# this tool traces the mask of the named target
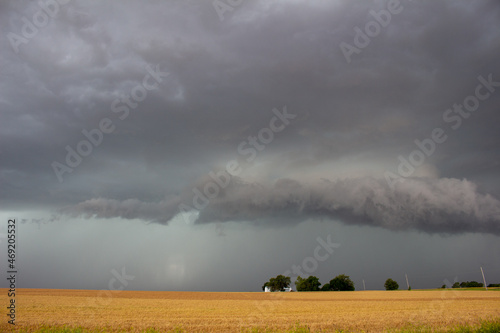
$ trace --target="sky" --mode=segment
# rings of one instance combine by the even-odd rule
[[[90,1],[69,0],[13,1],[0,2],[0,240],[5,248],[7,220],[16,219],[19,287],[42,288],[112,289],[117,280],[123,290],[259,291],[266,280],[279,274],[317,276],[323,284],[339,274],[349,274],[357,289],[383,289],[384,280],[391,277],[406,289],[405,273],[412,288],[432,288],[458,281],[482,281],[481,266],[489,283],[500,283],[500,135],[498,130],[500,99],[500,4],[495,1],[302,1],[298,0],[254,1]]]

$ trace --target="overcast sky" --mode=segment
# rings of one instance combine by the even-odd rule
[[[498,129],[500,122],[500,4],[496,1],[187,1],[40,1],[2,1],[0,5],[0,194],[0,240],[5,246],[5,225],[9,217],[18,221],[18,259],[21,287],[107,289],[117,271],[130,275],[124,289],[159,290],[257,291],[268,278],[290,271],[290,277],[316,275],[323,284],[342,272],[352,277],[358,289],[381,289],[389,276],[403,285],[406,272],[413,288],[430,288],[465,280],[482,280],[479,267],[483,266],[488,283],[500,283],[500,135]]]

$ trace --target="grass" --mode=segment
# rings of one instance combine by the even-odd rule
[[[496,319],[494,320],[485,320],[477,325],[460,325],[447,329],[440,329],[436,330],[431,327],[421,326],[410,328],[395,330],[387,330],[388,333],[500,333],[500,319]],[[33,331],[21,330],[15,331],[19,333],[102,333],[106,333],[111,332],[104,329],[90,330],[81,327],[71,328],[65,327],[59,328],[43,327]],[[283,330],[275,330],[268,328],[252,328],[242,331],[242,333],[311,333],[313,332],[308,326],[298,323],[291,328]],[[189,332],[181,328],[177,328],[169,331],[163,331],[150,328],[139,332],[142,333],[186,333]],[[328,332],[343,333],[349,333],[352,331],[340,330],[328,331]],[[327,331],[318,331],[322,333]]]
[[[485,320],[481,321],[479,325],[457,325],[453,327],[446,329],[440,329],[436,330],[430,327],[423,326],[404,329],[401,330],[389,331],[391,333],[500,333],[500,319],[495,319],[493,320]]]

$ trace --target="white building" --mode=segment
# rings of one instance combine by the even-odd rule
[[[292,288],[290,287],[288,288],[284,288],[284,292],[291,292],[292,290]],[[266,292],[271,292],[271,288],[267,286],[266,286],[264,290]]]

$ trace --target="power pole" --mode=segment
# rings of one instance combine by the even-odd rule
[[[405,274],[407,285],[408,291],[410,288],[410,286],[408,280],[407,274],[405,272]]]
[[[484,273],[482,267],[480,267],[480,268],[482,275],[485,288],[486,291],[487,289],[487,285],[486,285]]]
[[[365,292],[366,290],[366,288],[364,278],[363,280],[363,285]]]

